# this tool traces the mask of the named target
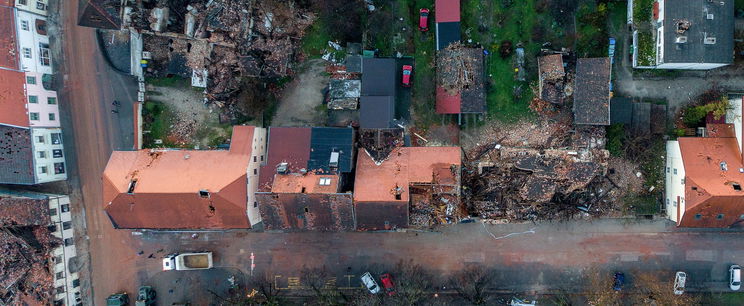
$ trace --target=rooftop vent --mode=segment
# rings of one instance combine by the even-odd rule
[[[340,156],[339,152],[337,152],[333,151],[335,152],[331,152],[329,164],[329,167],[332,169],[336,169],[338,168],[339,160],[339,156]]]
[[[199,190],[199,196],[203,198],[209,198],[210,196],[210,192],[207,190]]]
[[[278,164],[276,169],[278,174],[287,174],[288,172],[288,163],[284,162],[279,164]]]
[[[134,180],[131,180],[129,185],[127,193],[132,194],[133,194],[137,183],[137,179],[132,179]]]
[[[686,43],[687,41],[687,36],[678,36],[677,38],[676,36],[675,43]]]
[[[741,185],[737,183],[733,183],[732,186],[734,190],[738,191],[742,191],[742,189]]]
[[[724,161],[720,163],[720,169],[723,171],[727,171],[727,163]]]
[[[190,154],[185,154],[184,157],[185,160],[188,160],[190,158]]]
[[[706,18],[709,20],[713,20],[714,18],[714,14],[709,14],[711,13],[707,14]]]
[[[331,178],[320,178],[319,183],[320,186],[330,186],[331,184]]]
[[[704,44],[716,44],[716,38],[714,37],[705,37],[704,42]]]

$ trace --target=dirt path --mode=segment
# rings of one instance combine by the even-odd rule
[[[326,112],[321,107],[323,100],[323,88],[328,84],[328,77],[324,74],[325,62],[319,59],[314,59],[305,63],[305,70],[298,75],[287,87],[281,95],[277,112],[272,121],[272,126],[314,126],[321,125],[324,121],[323,114]]]

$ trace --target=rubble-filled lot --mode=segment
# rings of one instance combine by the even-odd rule
[[[53,296],[53,278],[50,268],[53,263],[50,253],[55,248],[61,244],[60,239],[53,236],[48,226],[51,222],[46,201],[38,200],[0,197],[0,305],[38,305],[47,304]]]

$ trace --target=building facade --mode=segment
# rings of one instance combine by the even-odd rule
[[[25,11],[19,10],[15,10],[16,30],[18,42],[18,48],[20,56],[21,70],[28,72],[32,72],[44,74],[53,74],[52,68],[51,51],[49,44],[49,38],[47,32],[47,20],[45,16],[39,15]]]

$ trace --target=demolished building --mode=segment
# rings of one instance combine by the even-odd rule
[[[438,51],[436,61],[436,113],[441,114],[481,114],[486,112],[486,107],[484,77],[484,59],[483,48],[475,48],[465,47],[458,43],[455,43],[442,50]]]
[[[460,183],[461,149],[457,147],[399,147],[394,149],[384,161],[378,163],[365,153],[358,156],[354,192],[354,206],[358,230],[388,230],[413,226],[430,226],[455,222],[465,216],[460,204]]]
[[[65,285],[65,281],[56,277],[60,272],[67,275],[71,285],[73,280],[77,281],[77,273],[69,273],[66,268],[66,260],[70,258],[57,256],[61,249],[72,245],[72,236],[64,240],[63,229],[56,226],[50,214],[56,216],[58,199],[68,197],[25,193],[16,193],[0,188],[0,305],[50,305],[62,301],[66,304],[75,304],[67,297],[80,290]]]
[[[340,128],[318,127],[313,128],[289,127],[271,127],[269,131],[269,138],[266,156],[267,160],[260,169],[259,189],[256,193],[256,200],[254,204],[261,212],[264,230],[305,230],[328,231],[350,231],[356,229],[351,192],[355,137],[353,128]]]
[[[544,101],[555,104],[564,104],[566,97],[566,75],[561,54],[553,54],[544,56],[538,57],[538,74],[539,80],[538,97]]]

